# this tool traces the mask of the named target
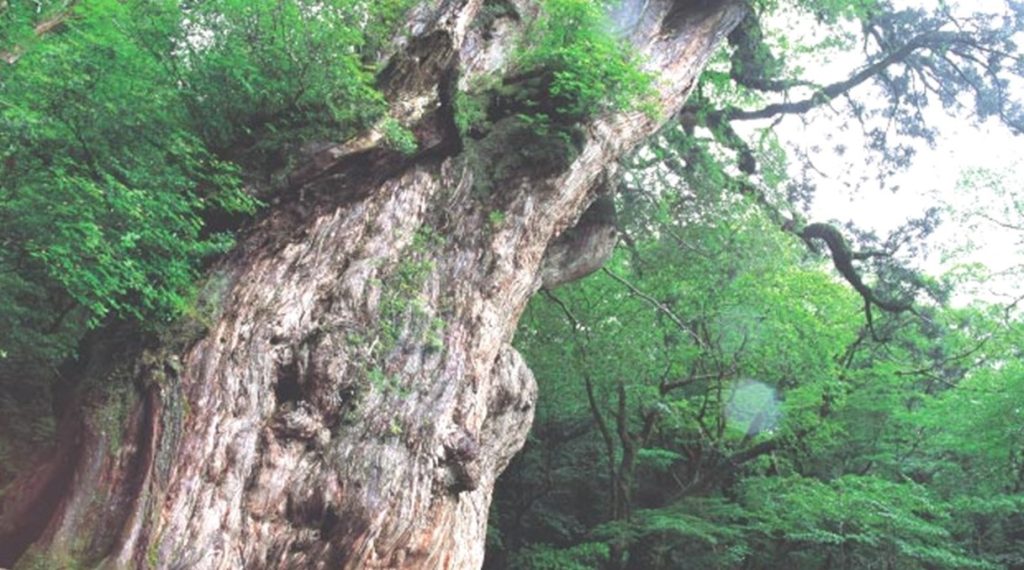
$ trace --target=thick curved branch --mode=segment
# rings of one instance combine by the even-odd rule
[[[835,98],[841,96],[878,75],[894,64],[902,63],[915,52],[924,49],[934,49],[955,44],[973,45],[975,41],[970,34],[944,31],[931,31],[917,35],[895,50],[875,62],[864,67],[846,79],[826,86],[810,97],[796,101],[770,104],[758,110],[745,110],[734,107],[727,108],[722,113],[730,120],[754,120],[770,118],[785,114],[801,114],[819,106],[826,104]]]
[[[853,261],[864,257],[853,252],[839,230],[833,226],[823,223],[815,223],[805,226],[799,233],[800,237],[810,244],[812,240],[818,239],[824,241],[828,247],[835,267],[843,277],[858,293],[864,299],[870,319],[870,306],[874,305],[887,312],[898,313],[911,310],[913,306],[908,302],[899,302],[880,298],[869,286],[864,283],[860,275],[853,265]]]
[[[782,230],[798,235],[814,249],[813,240],[818,239],[824,241],[829,248],[833,264],[847,282],[855,289],[865,302],[865,312],[869,327],[873,330],[872,305],[887,312],[898,313],[914,310],[910,301],[894,301],[881,297],[863,281],[853,262],[879,258],[891,257],[899,246],[857,251],[852,250],[838,228],[822,223],[810,224],[797,231],[801,224],[798,218],[786,216],[772,204],[761,187],[749,179],[730,177],[739,193],[753,198]],[[717,132],[716,139],[721,144],[737,152],[741,162],[740,170],[747,174],[755,174],[756,163],[751,150],[731,127],[728,117],[723,113],[713,111],[702,114],[705,124]],[[629,288],[635,294],[646,300],[660,310],[665,310],[657,301],[649,298],[638,291],[633,286],[605,268],[606,273]],[[695,108],[687,108],[680,115],[680,122],[695,121],[700,113]],[[742,163],[746,156],[751,162],[746,165]]]

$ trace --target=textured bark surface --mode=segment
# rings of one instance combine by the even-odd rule
[[[656,130],[660,122],[638,112],[601,117],[584,126],[583,150],[567,168],[540,177],[526,165],[485,198],[473,194],[473,169],[461,158],[447,99],[453,83],[500,71],[515,37],[535,7],[516,1],[521,18],[501,18],[485,27],[472,25],[481,0],[445,0],[416,10],[406,39],[382,77],[397,118],[412,126],[424,150],[410,159],[383,149],[377,132],[320,151],[291,176],[292,191],[207,278],[202,326],[155,343],[111,338],[97,344],[97,355],[113,346],[123,347],[115,360],[96,356],[85,377],[103,379],[64,424],[58,454],[5,497],[0,525],[0,563],[21,556],[20,566],[59,564],[124,568],[478,568],[482,563],[487,514],[495,479],[524,441],[532,420],[537,387],[529,370],[510,342],[520,313],[536,289],[576,278],[597,267],[615,240],[606,219],[592,209],[577,229],[567,233],[600,192],[618,158]],[[660,78],[657,91],[666,117],[679,109],[713,48],[742,15],[743,7],[733,2],[625,0],[617,17]]]

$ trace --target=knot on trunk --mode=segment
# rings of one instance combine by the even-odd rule
[[[451,435],[444,444],[444,460],[448,467],[446,481],[446,486],[452,493],[457,494],[466,491],[473,491],[479,486],[481,471],[478,459],[480,455],[480,446],[476,438],[464,428],[460,428],[457,432]]]
[[[281,407],[274,417],[272,423],[272,428],[275,434],[282,438],[302,440],[315,442],[322,447],[328,443],[330,438],[330,431],[325,427],[322,417],[307,402],[300,402],[296,405],[286,404]]]
[[[618,238],[615,220],[615,208],[613,198],[609,195],[604,195],[597,198],[585,212],[575,226],[567,230],[548,245],[540,271],[541,287],[545,289],[552,289],[560,285],[580,279],[599,269],[611,257]]]

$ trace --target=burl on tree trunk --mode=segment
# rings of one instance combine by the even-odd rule
[[[613,164],[680,108],[712,50],[743,14],[742,2],[725,1],[624,0],[615,15],[657,77],[661,120],[636,111],[602,116],[580,126],[580,153],[555,170],[522,163],[482,194],[473,180],[489,165],[472,164],[453,124],[452,91],[487,74],[500,74],[518,35],[537,9],[530,0],[507,1],[507,16],[473,25],[483,0],[443,0],[415,9],[400,49],[380,78],[394,117],[413,128],[422,149],[410,158],[385,149],[378,131],[320,151],[290,176],[290,190],[227,258],[209,272],[197,314],[155,341],[138,335],[94,341],[55,453],[7,492],[0,517],[0,565],[30,567],[191,568],[477,568],[482,564],[488,507],[496,478],[523,443],[532,420],[537,388],[531,373],[510,342],[522,309],[536,290],[584,275],[601,264],[615,238],[597,210],[573,227],[606,185]]]

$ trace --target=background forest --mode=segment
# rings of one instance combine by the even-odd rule
[[[928,274],[919,263],[941,223],[1024,238],[1024,201],[1017,181],[1000,173],[965,170],[960,191],[975,197],[970,209],[935,208],[886,235],[843,221],[809,220],[818,172],[775,131],[782,116],[837,117],[854,133],[833,146],[860,145],[881,185],[942,136],[936,113],[1019,133],[1024,5],[872,0],[752,0],[749,14],[719,49],[683,111],[623,164],[594,212],[618,233],[614,251],[603,268],[581,281],[541,290],[521,318],[515,342],[537,377],[540,393],[532,435],[496,485],[484,567],[498,569],[853,569],[1024,568],[1024,320],[1015,287],[1019,266],[997,276],[982,266],[951,263],[947,274]],[[51,444],[87,347],[121,322],[156,336],[209,325],[218,282],[199,278],[289,185],[288,177],[318,140],[346,140],[369,128],[394,155],[416,155],[417,136],[389,115],[379,86],[391,37],[410,1],[302,3],[223,0],[191,3],[118,1],[0,2],[0,466],[2,487]],[[655,78],[616,36],[639,16],[610,1],[545,0],[511,61],[523,85],[495,80],[454,94],[455,125],[468,158],[493,169],[477,177],[476,199],[485,200],[504,171],[573,153],[577,122],[612,110],[658,115],[647,99]],[[518,17],[509,1],[487,0],[474,26],[489,30]],[[392,327],[389,349],[399,346],[411,304],[393,301],[380,310]],[[806,66],[834,60],[851,63],[839,80],[820,80]],[[964,296],[995,277],[1011,285],[1012,297]],[[416,294],[432,267],[413,267],[401,285]],[[443,321],[425,335],[443,349]],[[418,234],[415,247],[430,249],[439,238]],[[500,227],[505,214],[493,208],[487,226]],[[786,27],[808,26],[798,42]]]
[[[1024,464],[1022,460],[1022,323],[1014,307],[978,302],[960,307],[922,302],[914,313],[876,317],[872,331],[864,320],[863,299],[834,278],[830,267],[796,238],[776,230],[755,204],[707,188],[653,204],[638,195],[621,220],[630,239],[599,274],[534,299],[520,325],[517,341],[536,372],[541,392],[535,424],[527,445],[498,483],[488,552],[490,568],[1016,568],[1024,566]]]
[[[830,224],[806,224],[817,183],[828,182],[827,175],[808,163],[860,143],[873,176],[860,184],[883,186],[943,133],[930,120],[940,106],[982,121],[995,112],[1014,133],[1020,121],[1011,113],[985,107],[1020,85],[997,76],[1019,68],[1020,5],[999,5],[985,17],[970,13],[976,6],[920,3],[900,9],[872,2],[807,3],[788,12],[774,3],[743,23],[709,70],[680,120],[627,163],[616,200],[620,240],[610,261],[596,275],[535,297],[520,323],[516,341],[538,378],[541,396],[529,441],[497,484],[485,567],[550,569],[789,568],[1024,568],[1024,324],[1019,308],[1019,265],[989,257],[1002,271],[967,262],[968,228],[1019,244],[1024,223],[1021,192],[1013,173],[965,169],[958,186],[960,209],[937,205],[885,236],[845,219]],[[815,75],[795,62],[824,61],[862,49],[866,62],[847,78],[824,86],[806,79]],[[820,137],[815,157],[800,156],[795,142],[780,140],[773,128],[788,113],[808,115],[805,133]],[[802,37],[834,34],[814,45],[790,45],[780,23],[818,26]],[[940,224],[960,225],[955,253],[928,241]],[[843,136],[814,135],[818,123],[857,125]],[[922,271],[927,253],[946,259],[943,275]],[[1001,35],[1008,51],[978,45]],[[958,28],[965,36],[961,45],[948,30]],[[815,15],[801,19],[801,7]]]

